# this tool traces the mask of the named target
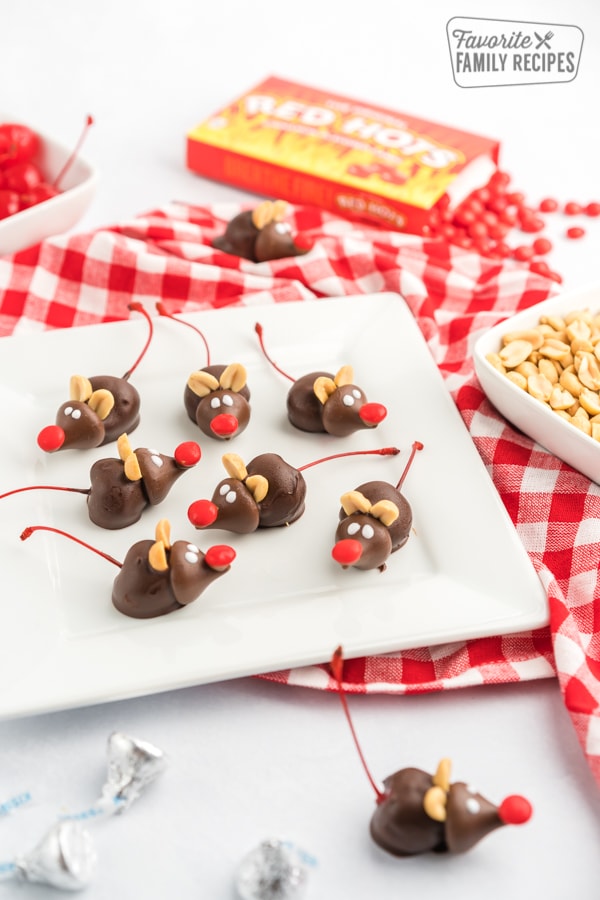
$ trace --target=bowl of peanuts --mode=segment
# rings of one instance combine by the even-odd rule
[[[519,313],[493,327],[478,339],[474,348],[475,370],[483,389],[491,402],[502,415],[521,431],[559,458],[600,485],[600,286],[556,296]]]

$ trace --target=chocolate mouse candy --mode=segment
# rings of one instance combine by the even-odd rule
[[[224,234],[215,238],[212,243],[213,247],[226,253],[244,258],[253,262],[259,262],[297,256],[307,252],[295,243],[289,223],[284,222],[289,204],[279,200],[274,202],[266,200],[254,209],[241,212],[228,223]]]

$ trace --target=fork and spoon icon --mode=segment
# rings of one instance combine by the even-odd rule
[[[554,34],[550,29],[543,37],[534,30],[534,34],[538,42],[535,49],[537,50],[544,46],[548,49],[551,49],[549,42],[554,35]]]

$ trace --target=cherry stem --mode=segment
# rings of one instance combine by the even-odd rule
[[[423,443],[419,441],[414,441],[412,448],[411,453],[404,470],[396,486],[396,490],[400,491],[403,483],[411,465],[417,452],[423,449],[424,447]]]
[[[263,326],[259,323],[255,323],[255,331],[258,336],[261,349],[264,355],[274,369],[286,378],[293,382],[296,380],[291,376],[280,368],[273,360],[267,352],[264,344],[263,335]]]
[[[396,455],[401,452],[399,448],[393,447],[385,447],[377,449],[367,450],[348,451],[321,458],[304,465],[298,468],[297,471],[301,471],[326,461],[342,458],[361,455],[381,455],[383,456]]]
[[[57,190],[59,190],[59,185],[69,169],[70,169],[74,161],[78,154],[89,129],[94,123],[92,116],[88,115],[81,133],[75,147],[66,161],[59,173],[53,181],[52,186]]]
[[[36,531],[46,531],[55,533],[64,536],[97,554],[120,568],[122,563],[102,551],[83,541],[69,533],[50,526],[37,525],[39,526],[29,526],[21,533],[20,538],[23,541],[27,539]]]
[[[185,320],[180,318],[176,315],[167,311],[163,303],[159,301],[156,304],[156,308],[160,315],[168,318],[187,326],[197,333],[203,341],[206,353],[206,359],[207,357],[206,366],[210,365],[210,351],[206,337],[201,330],[191,323]]]
[[[35,490],[50,490],[70,492],[75,492],[85,494],[89,494],[91,489],[80,489],[67,487],[48,485],[33,485],[16,489],[0,494],[0,500],[15,494]]]
[[[146,353],[153,337],[153,331],[154,331],[152,319],[140,302],[133,302],[128,305],[129,310],[141,313],[145,318],[149,327],[149,333],[143,349],[134,363],[127,372],[123,375],[123,379],[127,380],[139,365]]]
[[[330,664],[332,673],[334,677],[346,719],[350,728],[351,734],[364,770],[371,785],[376,795],[378,805],[388,797],[378,786],[373,777],[369,769],[360,746],[358,739],[351,717],[345,693],[342,682],[343,664],[343,653],[342,648],[340,645],[334,652]]]

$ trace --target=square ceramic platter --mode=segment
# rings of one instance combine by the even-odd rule
[[[51,491],[30,491],[2,499],[3,588],[0,609],[1,656],[0,716],[8,717],[102,702],[326,661],[341,643],[347,658],[533,628],[547,623],[546,596],[404,300],[394,293],[367,296],[194,313],[187,316],[207,337],[213,363],[243,362],[252,394],[252,418],[245,432],[228,444],[204,437],[185,414],[182,398],[188,374],[207,363],[201,339],[189,328],[164,318],[155,319],[154,340],[131,380],[142,396],[142,422],[129,438],[133,447],[151,447],[170,455],[182,440],[198,440],[203,459],[177,482],[167,499],[130,528],[117,531],[100,530],[88,520],[85,495]],[[145,342],[147,326],[142,316],[123,322],[1,340],[0,363],[4,426],[1,492],[37,483],[89,488],[89,468],[96,459],[117,455],[114,447],[43,454],[35,439],[66,399],[70,375],[125,374]],[[155,523],[164,516],[170,520],[172,540],[186,539],[204,549],[215,543],[230,543],[238,554],[230,570],[189,607],[160,618],[140,621],[123,616],[110,604],[115,565],[62,536],[43,531],[22,542],[18,537],[27,525],[44,524],[68,531],[121,561],[134,541],[154,537]],[[261,452],[276,452],[296,468],[331,453],[396,445],[402,450],[399,456],[359,456],[327,462],[306,470],[306,513],[291,526],[237,536],[221,531],[196,531],[187,520],[188,504],[211,493],[225,475],[221,454],[235,451],[246,462]],[[402,487],[415,515],[409,542],[389,558],[386,572],[342,569],[330,558],[342,494],[373,478],[397,483],[415,440],[424,442]],[[290,383],[272,368],[260,351],[254,326],[260,320],[270,354],[293,378],[319,369],[334,372],[347,363],[369,400],[384,403],[389,412],[383,424],[343,439],[297,431],[288,423],[285,404]]]
[[[596,483],[600,484],[600,443],[558,416],[545,404],[535,399],[496,370],[486,358],[490,352],[498,352],[502,345],[502,339],[505,334],[528,329],[538,325],[542,316],[562,316],[572,311],[588,309],[594,315],[600,314],[600,285],[571,292],[565,292],[516,314],[490,329],[476,341],[473,354],[476,372],[481,384],[489,399],[502,415],[532,439]]]
[[[51,236],[66,232],[76,224],[90,205],[96,189],[97,175],[95,169],[81,157],[76,157],[61,185],[61,193],[50,199],[15,214],[0,221],[0,255],[15,253]],[[71,152],[68,148],[53,138],[39,132],[35,127],[30,125],[41,137],[40,149],[32,161],[38,166],[50,182],[58,175]],[[15,121],[19,119],[0,114],[0,122]]]

